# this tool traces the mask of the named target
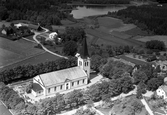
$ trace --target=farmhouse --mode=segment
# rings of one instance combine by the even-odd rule
[[[40,95],[48,96],[52,94],[55,94],[59,92],[65,91],[71,89],[75,89],[75,88],[80,86],[87,85],[88,83],[89,78],[90,74],[90,60],[87,47],[86,38],[85,38],[83,42],[83,46],[82,46],[80,54],[77,58],[78,58],[78,66],[61,70],[52,72],[39,75],[33,78],[33,83],[32,94],[35,96],[42,96]]]
[[[165,85],[163,85],[159,87],[156,91],[157,96],[162,97],[165,101],[167,98],[167,86]]]
[[[167,71],[167,61],[155,61],[154,65],[153,66],[155,67],[160,66],[161,71]]]

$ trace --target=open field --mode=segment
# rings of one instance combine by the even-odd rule
[[[144,42],[146,42],[152,40],[156,40],[163,41],[165,44],[167,48],[167,36],[164,36],[156,35],[154,36],[148,36],[137,39],[138,40]]]
[[[0,40],[0,66],[4,66],[10,64],[28,57],[36,55],[41,53],[45,51],[39,49],[33,47],[37,45],[37,44],[26,41],[22,39],[15,41],[11,41],[7,39],[1,37]]]
[[[110,17],[99,17],[98,20],[100,28],[98,29],[103,30],[108,30],[109,32],[116,31],[122,32],[125,31],[130,30],[136,27],[134,24],[124,24],[122,20]]]
[[[138,65],[143,65],[151,63],[152,62],[147,62],[137,59],[129,57],[130,56],[120,55],[122,56],[117,56],[120,58],[135,64]]]
[[[140,35],[141,36],[145,36],[149,34],[145,31],[142,31],[140,28],[136,27],[134,28],[133,28],[129,30],[124,31],[124,33],[129,35],[136,36]]]
[[[140,42],[139,42],[135,40],[130,40],[124,39],[120,37],[116,37],[110,34],[105,33],[97,30],[90,29],[86,29],[86,33],[91,35],[99,39],[99,38],[105,41],[103,42],[105,43],[117,46],[124,45],[135,46],[139,47],[137,46],[142,46],[140,45],[144,43]],[[97,39],[97,43],[100,43],[98,41]]]
[[[12,115],[7,108],[3,105],[1,101],[0,102],[0,115]]]
[[[126,34],[125,34],[121,32],[117,31],[113,31],[109,33],[112,35],[120,38],[127,39],[128,39],[133,36]]]
[[[54,61],[58,59],[60,57],[58,57],[47,52],[43,52],[45,53],[42,53],[38,55],[32,57],[24,60],[23,61],[19,61],[19,62],[5,67],[1,69],[0,70],[1,71],[5,69],[11,68],[23,65],[28,65],[29,64],[33,65],[46,62],[50,61]]]
[[[74,22],[73,22],[67,19],[63,20],[61,20],[62,25],[70,25],[76,23]]]
[[[92,35],[88,34],[86,34],[87,40],[87,42],[88,46],[92,44],[93,40],[94,39],[95,39]]]
[[[109,29],[122,27],[124,25],[122,21],[119,19],[114,18],[110,17],[99,17],[98,20],[100,26],[103,26]]]

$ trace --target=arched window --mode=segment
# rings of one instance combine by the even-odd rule
[[[90,62],[87,62],[87,67],[89,63]]]
[[[85,66],[87,66],[87,63],[85,61]]]
[[[66,87],[66,89],[70,88],[68,86],[69,84],[67,82]]]
[[[80,60],[80,66],[82,66],[82,62]]]

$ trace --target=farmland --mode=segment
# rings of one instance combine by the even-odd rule
[[[43,52],[44,52],[44,51],[40,49],[35,48],[33,47],[37,45],[34,43],[29,42],[21,39],[22,40],[12,41],[11,41],[7,39],[1,37],[0,40],[0,66],[4,66],[9,64],[12,63],[16,62],[20,60],[22,60],[28,57],[34,56]]]
[[[35,65],[41,63],[43,63],[49,61],[54,61],[59,58],[60,57],[58,57],[47,52],[43,52],[43,53],[37,55],[26,59],[18,62],[19,63],[15,63],[11,65],[5,67],[1,69],[0,68],[1,71],[7,69],[7,68],[11,68],[23,65],[29,65],[27,64]]]

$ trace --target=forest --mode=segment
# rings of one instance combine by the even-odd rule
[[[129,4],[131,0],[86,0],[85,3],[94,4]]]
[[[110,13],[108,14],[114,17],[120,18],[121,19],[126,23],[133,23],[139,27],[143,30],[144,30],[150,33],[160,35],[167,35],[167,6],[165,5],[164,5],[161,7],[160,7],[156,5],[145,5],[141,6],[133,6],[126,8],[128,9],[119,10],[118,12]]]
[[[42,0],[18,0],[17,2],[14,0],[6,0],[5,2],[3,1],[0,2],[0,19],[3,20],[9,21],[16,20],[26,20],[31,21],[35,23],[39,23],[43,26],[55,24],[56,25],[61,25],[60,20],[65,18],[67,17],[67,13],[59,10],[62,9],[68,9],[72,7],[62,3],[65,1],[57,0],[46,0],[48,1]]]

